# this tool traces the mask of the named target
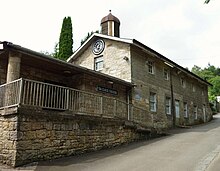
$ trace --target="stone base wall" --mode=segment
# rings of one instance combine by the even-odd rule
[[[2,116],[0,114],[0,163],[7,164],[5,165],[10,165],[14,166],[16,161],[16,154],[17,136],[17,119],[18,119],[16,115],[12,115]]]
[[[18,118],[19,116],[17,149],[16,161],[15,166],[21,165],[35,161],[53,159],[82,153],[117,146],[121,144],[128,143],[137,140],[141,138],[141,133],[139,133],[133,128],[129,128],[125,126],[124,122],[120,121],[101,118],[88,117],[84,116],[77,116],[71,115],[67,113],[48,110],[30,109],[24,108],[19,110]]]

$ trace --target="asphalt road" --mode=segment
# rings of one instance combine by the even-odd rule
[[[180,129],[172,130],[170,135],[152,140],[139,142],[116,148],[93,153],[56,160],[49,162],[40,162],[36,168],[37,171],[75,171],[149,171],[201,171],[205,170],[213,164],[220,151],[220,115],[216,115],[214,120],[209,123],[194,127],[190,129]]]
[[[176,129],[170,131],[170,135],[150,140],[139,142],[137,142],[112,149],[77,156],[54,160],[53,161],[39,162],[37,166],[29,167],[30,170],[43,171],[206,171],[204,170],[212,171],[217,168],[219,171],[220,153],[220,115],[216,115],[213,121],[205,124],[188,129]]]

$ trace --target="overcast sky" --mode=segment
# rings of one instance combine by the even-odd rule
[[[0,0],[0,41],[8,41],[36,51],[44,51],[53,52],[55,43],[58,42],[63,18],[66,16],[71,16],[73,27],[74,51],[80,46],[80,42],[86,35],[90,31],[100,30],[100,22],[102,18],[108,14],[111,8],[112,14],[119,18],[121,23],[120,32],[121,37],[135,39],[141,42],[182,66],[187,67],[191,69],[194,64],[204,68],[209,63],[220,68],[220,0],[211,0],[209,4],[204,4],[204,0],[80,0],[78,1],[70,0]]]

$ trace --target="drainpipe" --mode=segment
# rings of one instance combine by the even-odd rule
[[[130,120],[131,119],[130,116],[130,94],[131,90],[128,90],[126,94],[127,94],[127,119]]]

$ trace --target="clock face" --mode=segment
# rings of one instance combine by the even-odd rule
[[[105,44],[103,40],[99,39],[98,40],[97,39],[93,45],[93,49],[92,50],[95,55],[98,55],[102,53],[105,47]]]

